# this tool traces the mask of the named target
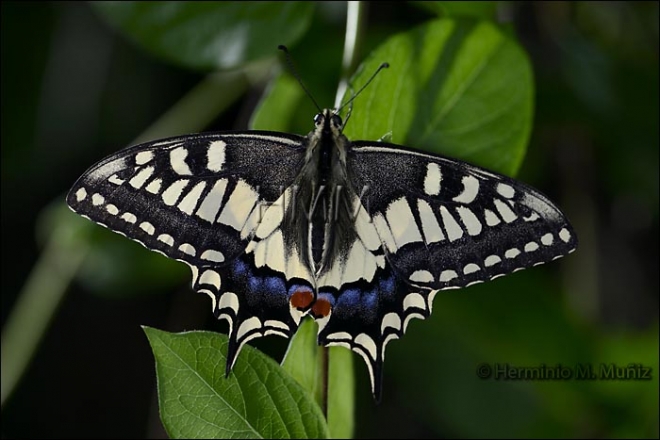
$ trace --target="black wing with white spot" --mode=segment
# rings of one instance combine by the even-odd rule
[[[462,162],[383,143],[354,142],[348,152],[347,174],[365,212],[355,218],[355,225],[359,238],[354,246],[356,253],[338,261],[335,280],[320,288],[319,299],[325,296],[333,306],[330,318],[321,321],[320,344],[349,346],[364,358],[370,370],[373,391],[378,399],[385,346],[391,340],[401,337],[412,318],[427,318],[431,313],[433,299],[438,290],[464,287],[553,260],[573,251],[577,245],[576,235],[566,218],[554,204],[537,191],[522,183]]]
[[[231,367],[242,345],[252,338],[272,334],[288,337],[296,330],[303,311],[291,309],[290,300],[295,293],[311,299],[313,281],[295,253],[285,247],[279,230],[283,206],[277,203],[298,174],[304,155],[304,137],[267,132],[203,134],[172,138],[143,144],[120,151],[90,168],[74,185],[66,200],[73,211],[171,258],[186,262],[193,270],[193,288],[212,297],[215,317],[227,319],[231,328],[227,372]]]

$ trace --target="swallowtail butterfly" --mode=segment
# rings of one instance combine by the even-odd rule
[[[73,211],[171,258],[187,263],[193,271],[193,289],[211,296],[214,316],[228,321],[230,327],[226,371],[228,375],[244,343],[266,335],[292,336],[307,313],[319,322],[318,344],[326,346],[344,346],[356,352],[366,361],[375,398],[380,398],[385,349],[389,341],[402,337],[411,319],[429,317],[437,291],[465,287],[562,257],[576,249],[577,237],[565,216],[547,197],[521,182],[460,161],[382,142],[348,140],[342,133],[343,123],[337,112],[325,109],[314,118],[315,127],[307,136],[265,131],[226,132],[188,135],[150,142],[119,151],[94,165],[77,180],[66,200]]]

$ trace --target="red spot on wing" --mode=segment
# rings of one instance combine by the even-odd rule
[[[316,318],[322,318],[327,316],[330,314],[332,307],[329,301],[319,297],[312,307],[312,312],[311,310],[312,315]]]
[[[308,290],[298,289],[291,295],[290,302],[292,306],[302,310],[308,309],[314,301],[314,296],[312,291]]]

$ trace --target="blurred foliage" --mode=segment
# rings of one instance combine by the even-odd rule
[[[93,2],[93,6],[111,23],[146,50],[168,60],[189,68],[204,69],[226,69],[240,66],[248,62],[269,56],[275,47],[274,42],[287,45],[298,40],[307,29],[311,19],[313,5],[309,2],[127,2]]]
[[[501,21],[508,37],[518,40],[531,60],[535,86],[534,117],[529,150],[520,168],[519,178],[541,189],[564,208],[582,239],[579,251],[564,260],[481,285],[437,295],[432,318],[423,323],[412,322],[404,340],[389,345],[382,404],[374,406],[363,362],[356,362],[356,437],[658,437],[658,3],[479,2],[475,3],[379,2],[371,4],[361,53],[368,54],[392,35],[439,17],[478,17]],[[35,231],[40,213],[63,194],[90,164],[127,144],[204,78],[199,74],[154,57],[113,31],[98,16],[100,6],[72,3],[2,2],[2,130],[2,311],[4,324],[49,235],[37,241]],[[148,409],[153,397],[153,362],[145,342],[135,330],[140,323],[175,331],[194,329],[226,330],[209,316],[208,299],[191,294],[185,267],[93,225],[91,231],[78,233],[92,246],[81,277],[71,289],[15,395],[2,408],[2,433],[4,437],[162,436],[155,412]],[[308,88],[322,105],[332,103],[340,72],[345,12],[340,3],[326,2],[307,7],[310,23],[286,40]],[[502,381],[478,379],[476,369],[482,363],[521,366],[594,364],[603,362],[626,366],[631,363],[652,367],[653,381]],[[252,112],[264,87],[291,105],[271,127],[303,134],[310,130],[314,108],[287,75],[267,86],[253,81],[251,89],[208,126],[208,130],[243,129],[273,111]],[[275,357],[282,356],[285,344],[265,338],[253,344]],[[278,40],[258,55],[267,70],[274,65]],[[370,100],[366,94],[355,102],[347,133]],[[384,60],[373,59],[367,73]],[[63,216],[61,222],[75,222],[73,215]]]

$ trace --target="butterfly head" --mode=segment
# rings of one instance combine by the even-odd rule
[[[321,131],[323,133],[330,134],[334,133],[338,134],[342,132],[343,128],[343,122],[340,116],[331,109],[326,109],[319,113],[314,117],[314,122],[317,132]]]

